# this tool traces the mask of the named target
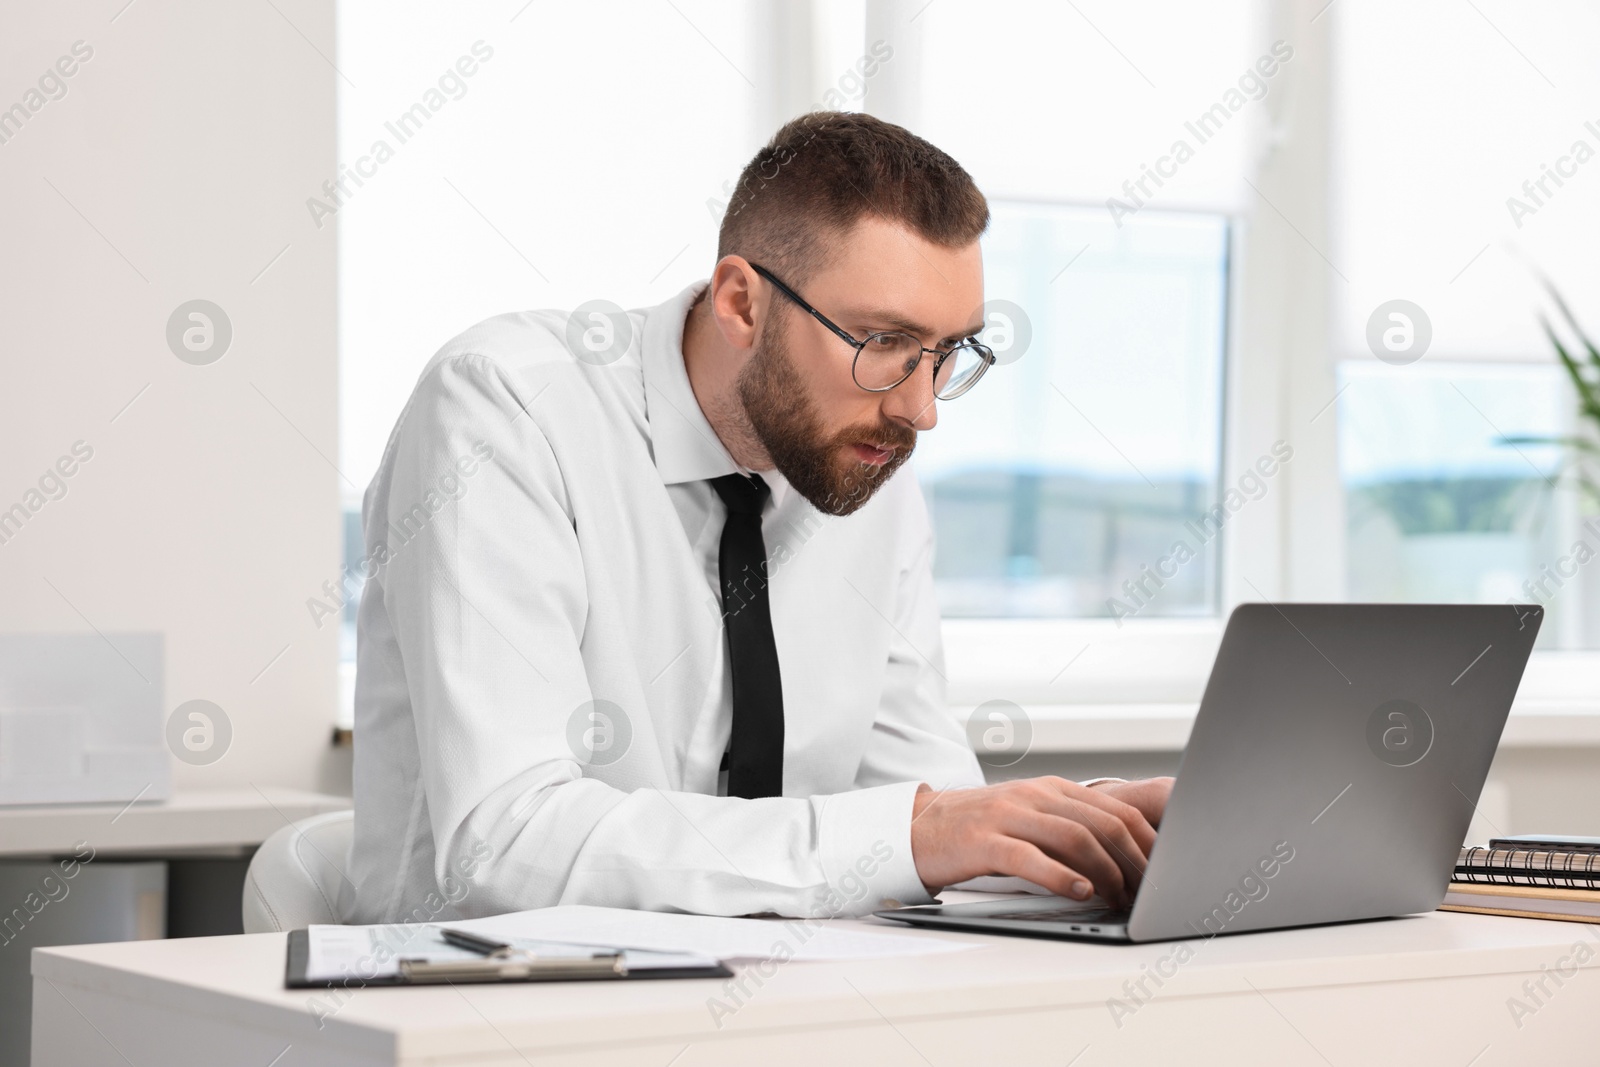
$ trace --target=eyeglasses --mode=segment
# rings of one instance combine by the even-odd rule
[[[945,350],[925,348],[917,337],[902,331],[871,332],[864,340],[858,340],[814,308],[767,269],[753,263],[751,267],[783,294],[856,350],[851,372],[856,384],[866,391],[885,392],[893,389],[909,378],[916,370],[925,352],[934,355],[934,394],[940,400],[952,400],[969,391],[996,360],[992,348],[971,339]]]

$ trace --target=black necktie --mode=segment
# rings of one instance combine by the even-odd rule
[[[767,575],[767,555],[761,528],[761,511],[771,491],[760,476],[733,474],[711,479],[711,484],[727,507],[727,516],[720,542],[719,575],[732,682],[732,726],[728,767],[728,795],[748,798],[783,796],[784,717],[779,663],[771,619]]]

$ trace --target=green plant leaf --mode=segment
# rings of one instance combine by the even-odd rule
[[[1553,284],[1547,278],[1545,282],[1546,288],[1562,316],[1584,347],[1591,363],[1600,369],[1600,351],[1581,328],[1567,304]],[[1547,333],[1551,332],[1547,321],[1545,325]]]
[[[1547,318],[1540,316],[1541,324],[1579,395],[1581,409],[1593,420],[1600,423],[1600,396],[1597,396],[1596,387],[1589,382],[1585,375],[1583,367],[1573,358],[1554,331]]]

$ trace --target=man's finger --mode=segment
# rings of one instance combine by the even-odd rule
[[[1059,896],[1086,901],[1093,893],[1094,888],[1090,880],[1076,869],[1053,858],[1031,842],[1019,838],[997,835],[986,858],[993,871],[998,874],[1024,878]]]
[[[1152,826],[1158,827],[1168,803],[1175,780],[1170,776],[1126,782],[1097,788],[1097,792],[1103,789],[1110,795],[1137,808]]]
[[[1156,832],[1139,809],[1112,796],[1068,782],[1063,784],[1068,788],[1061,788],[1046,794],[1049,799],[1046,810],[1070,817],[1084,815],[1091,810],[1103,813],[1121,823],[1131,835],[1134,847],[1130,849],[1118,842],[1132,861],[1136,851],[1138,864],[1142,866],[1154,844]]]
[[[1107,849],[1098,834],[1081,821],[1018,807],[1002,824],[1000,829],[1037,847],[1050,857],[1080,872],[1090,879],[1097,893],[1108,902],[1122,902],[1126,893],[1127,879],[1123,867]]]
[[[1147,856],[1136,840],[1132,830],[1124,818],[1091,806],[1079,804],[1069,798],[1067,803],[1070,811],[1065,817],[1081,822],[1092,831],[1118,865],[1130,895],[1136,890],[1142,879],[1144,869],[1147,864]]]

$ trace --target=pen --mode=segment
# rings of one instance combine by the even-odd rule
[[[439,931],[443,940],[454,946],[478,953],[485,956],[507,955],[514,948],[510,944],[483,937],[469,932],[441,927]]]
[[[502,958],[521,953],[531,958],[537,958],[537,954],[517,949],[514,945],[460,930],[440,927],[439,931],[442,938],[449,944],[492,958]],[[612,960],[620,958],[624,953],[620,950],[594,952],[583,959],[604,960]],[[558,959],[566,959],[569,957],[554,957]]]
[[[584,956],[556,956],[540,958],[537,954],[510,944],[464,931],[440,927],[439,934],[446,943],[479,954],[484,960],[453,960],[401,959],[399,964],[402,977],[409,981],[497,981],[602,978],[624,978],[628,974],[622,951],[603,952]]]

